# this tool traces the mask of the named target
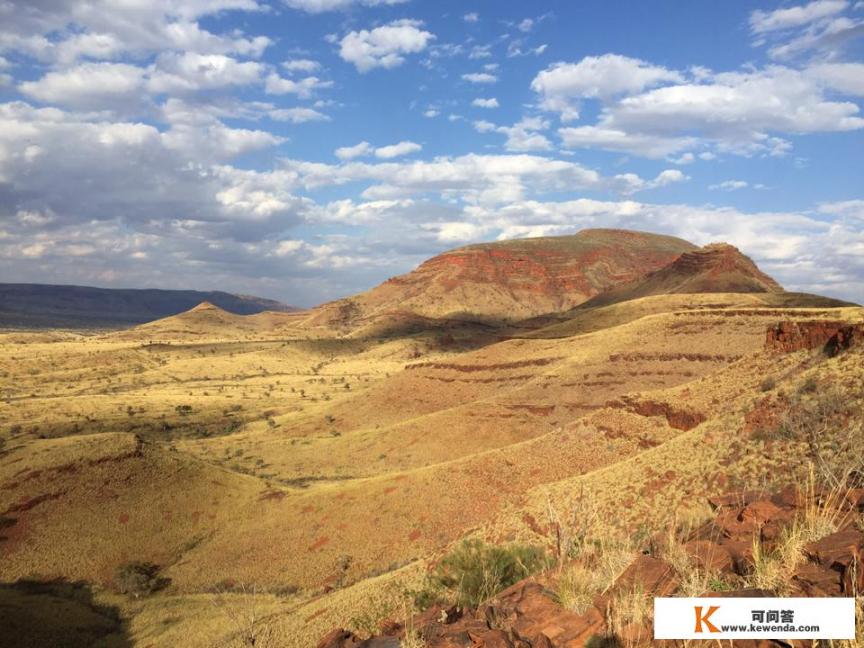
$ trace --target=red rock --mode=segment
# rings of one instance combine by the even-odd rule
[[[813,597],[840,596],[842,588],[841,575],[836,571],[824,568],[814,564],[806,564],[799,568],[793,578],[793,587],[803,596]]]
[[[721,543],[729,552],[733,559],[735,572],[740,575],[744,576],[752,572],[754,563],[753,554],[753,541],[752,540],[726,540]]]
[[[759,524],[753,519],[744,520],[741,518],[742,512],[738,510],[730,509],[725,509],[716,518],[715,523],[718,528],[725,537],[734,540],[741,540],[753,538],[759,530]]]
[[[744,491],[708,497],[708,502],[711,507],[716,510],[728,507],[741,507],[765,497],[763,491]]]
[[[758,500],[747,504],[740,515],[740,520],[743,522],[751,521],[760,526],[773,519],[781,514],[781,509],[769,500]]]
[[[806,501],[806,495],[796,486],[792,485],[788,485],[782,489],[771,497],[771,501],[782,508],[797,508],[803,506]]]
[[[697,540],[689,542],[684,545],[684,549],[693,560],[698,567],[704,571],[730,572],[734,571],[734,562],[731,554],[727,548],[714,542],[706,540]]]
[[[864,327],[843,321],[811,320],[809,321],[783,321],[767,329],[765,347],[769,351],[784,353],[822,348],[832,355],[840,351],[848,348],[864,336]]]
[[[855,560],[861,561],[862,553],[864,549],[864,533],[854,530],[847,530],[831,534],[806,546],[803,550],[809,559],[825,567],[832,568],[838,567],[846,568]]]
[[[864,488],[858,488],[854,489],[850,489],[846,495],[846,500],[851,507],[860,511],[864,511]]]
[[[638,588],[648,596],[662,597],[671,595],[678,589],[679,583],[676,577],[674,568],[667,562],[645,555],[640,555],[630,564],[616,581],[610,591],[615,592],[622,592],[631,591]]]
[[[319,641],[316,648],[357,648],[361,642],[354,634],[349,631],[342,629],[334,629]]]

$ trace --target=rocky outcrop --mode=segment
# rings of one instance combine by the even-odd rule
[[[683,253],[670,264],[633,281],[616,286],[591,299],[586,306],[602,306],[654,295],[705,293],[779,293],[784,291],[775,280],[761,271],[751,259],[729,244],[717,243]]]
[[[674,237],[622,230],[589,229],[570,236],[532,238],[473,245],[449,251],[429,259],[411,272],[390,279],[375,288],[346,300],[326,304],[312,311],[311,325],[356,325],[385,316],[391,319],[398,313],[438,319],[459,318],[480,321],[514,321],[568,310],[617,285],[640,278],[673,262],[683,253],[696,249],[694,245]]]
[[[864,590],[864,533],[854,525],[864,508],[864,488],[854,488],[840,494],[804,493],[793,486],[772,494],[753,491],[730,493],[709,498],[716,518],[694,531],[682,546],[692,564],[724,582],[741,585],[739,589],[704,592],[705,596],[773,597],[775,592],[746,588],[747,577],[754,571],[754,545],[759,544],[763,552],[771,552],[781,540],[783,532],[814,507],[831,505],[831,517],[838,521],[838,530],[806,545],[799,566],[788,577],[786,590],[796,596],[849,596]],[[628,592],[639,592],[646,597],[678,595],[682,576],[664,557],[668,548],[663,537],[650,542],[649,553],[637,556],[606,592],[597,597],[586,610],[578,612],[562,607],[548,584],[554,581],[554,574],[523,580],[475,609],[435,606],[416,616],[409,624],[429,648],[579,648],[593,642],[605,645],[651,645],[653,634],[650,621],[626,622],[611,632],[606,621],[615,617],[616,601]],[[406,632],[404,625],[387,620],[379,636],[364,640],[343,629],[334,630],[320,641],[317,648],[397,648]],[[774,646],[786,644],[762,641],[758,646]],[[677,646],[676,642],[666,642],[667,647]]]
[[[848,348],[864,339],[864,325],[851,323],[843,321],[813,320],[811,321],[783,321],[767,329],[765,347],[769,351],[780,353],[787,353],[803,350],[824,349],[830,356]]]

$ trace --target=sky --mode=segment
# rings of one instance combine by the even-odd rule
[[[701,245],[724,240],[737,246],[788,289],[864,300],[864,0],[769,2],[419,0],[0,0],[0,281],[218,290],[265,296],[303,307],[360,292],[451,247],[505,239],[570,234],[589,227],[616,227],[676,235]]]

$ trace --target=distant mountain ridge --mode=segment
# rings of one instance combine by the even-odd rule
[[[228,312],[245,315],[268,311],[287,312],[297,310],[279,301],[247,295],[238,295],[220,291],[170,290],[154,289],[112,289],[70,285],[20,284],[0,283],[0,327],[51,327],[62,328],[117,327],[139,324],[178,314],[193,308],[202,302],[209,302]]]

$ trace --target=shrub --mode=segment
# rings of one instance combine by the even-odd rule
[[[414,598],[418,606],[423,607],[435,601],[436,593],[449,590],[456,604],[463,607],[474,607],[522,579],[547,567],[549,563],[542,548],[522,545],[499,546],[489,545],[477,539],[464,541],[442,559],[429,579],[428,587]]]
[[[598,579],[596,573],[581,565],[573,564],[559,575],[555,593],[559,603],[565,608],[582,615],[591,605],[599,590]]]
[[[812,393],[816,391],[818,387],[818,384],[815,378],[811,376],[806,379],[798,388],[798,393],[801,394],[808,393]]]
[[[776,386],[776,380],[772,377],[766,377],[760,384],[760,391],[765,392],[772,391]]]
[[[138,598],[152,594],[168,584],[168,579],[159,576],[159,567],[152,563],[135,561],[120,566],[117,570],[115,577],[115,583],[119,592]]]

